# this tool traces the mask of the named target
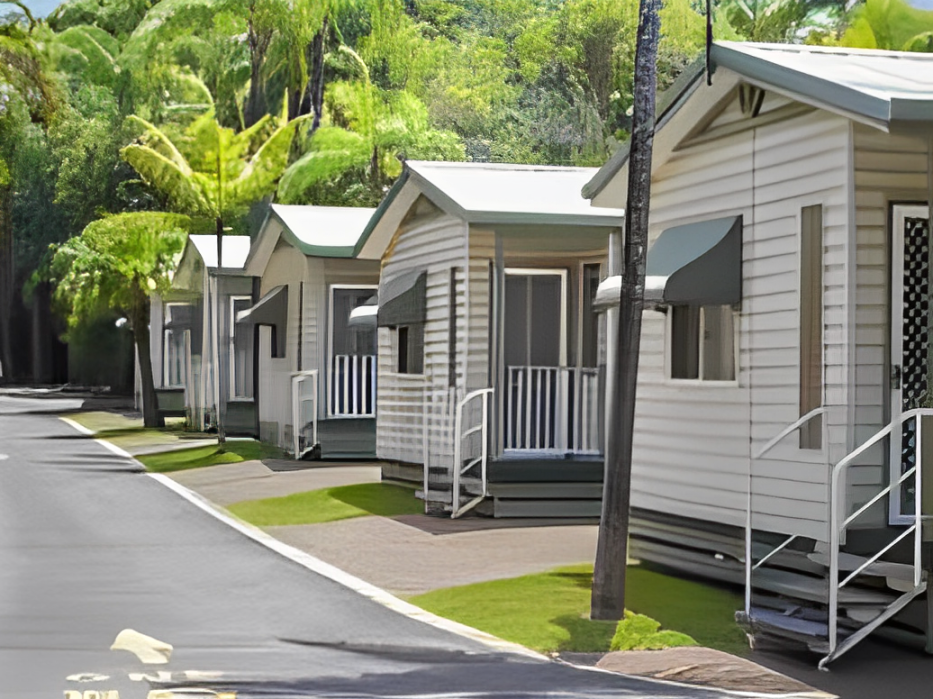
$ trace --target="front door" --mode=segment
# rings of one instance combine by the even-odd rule
[[[930,405],[929,388],[929,359],[930,269],[931,242],[927,206],[895,206],[893,213],[891,335],[891,420],[895,420],[905,411]],[[892,483],[916,464],[916,423],[911,419],[892,432],[890,456]],[[912,522],[915,492],[912,479],[908,479],[904,486],[892,492],[890,518],[892,524]]]
[[[562,394],[561,385],[566,379],[559,368],[566,365],[566,270],[507,269],[505,279],[504,356],[506,387],[505,448],[509,450],[556,450],[562,440],[564,427],[560,413],[558,396]]]

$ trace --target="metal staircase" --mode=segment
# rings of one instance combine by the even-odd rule
[[[489,457],[488,446],[489,401],[495,389],[484,387],[459,398],[454,390],[437,393],[425,400],[423,488],[418,494],[425,502],[427,512],[440,511],[456,519],[474,508],[488,497],[487,469]]]
[[[895,619],[927,590],[928,580],[923,565],[924,521],[930,518],[923,515],[922,421],[933,416],[933,409],[913,409],[905,412],[831,467],[830,482],[829,542],[821,542],[795,535],[767,544],[753,545],[751,474],[749,484],[745,555],[745,609],[735,614],[754,645],[755,639],[765,637],[802,644],[823,656],[818,664],[822,670],[886,623]],[[914,425],[909,442],[914,465],[846,517],[845,477],[851,466],[885,439],[901,437],[903,425]],[[889,497],[900,497],[900,488],[914,486],[914,502],[910,523],[892,533],[888,540],[864,555],[846,551],[846,539],[856,521]],[[754,456],[759,460],[778,443],[827,410],[819,407],[785,429]],[[928,598],[924,625],[928,652],[933,651],[933,626]],[[822,420],[824,453],[828,452],[826,419]],[[904,560],[889,560],[895,554]]]

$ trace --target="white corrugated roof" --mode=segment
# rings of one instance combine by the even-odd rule
[[[581,221],[624,217],[622,209],[594,209],[580,194],[582,187],[598,172],[595,168],[520,165],[504,164],[409,161],[405,164],[413,175],[447,198],[471,220],[498,220],[505,222],[516,217],[529,216],[539,220],[549,217],[574,218]]]
[[[821,82],[830,92],[814,92],[811,96],[825,101],[827,106],[857,111],[865,116],[882,119],[929,120],[933,115],[928,111],[933,97],[933,54],[834,47],[728,42],[720,42],[714,51],[714,58],[717,64],[803,94],[811,92],[804,87],[818,88]],[[863,102],[854,99],[858,94],[875,99]],[[871,109],[873,101],[881,109],[877,112]],[[772,66],[773,77],[768,75],[768,65]],[[831,90],[835,86],[840,88],[838,95]],[[862,104],[866,109],[857,109]]]
[[[352,248],[356,245],[375,209],[359,207],[340,207],[272,204],[272,209],[275,214],[299,241],[307,246],[319,249]],[[313,250],[306,250],[306,254],[314,254]]]
[[[240,235],[224,235],[222,244],[223,262],[222,268],[231,269],[243,269],[250,249],[251,241],[250,236]],[[206,267],[212,269],[217,267],[217,235],[198,235],[189,235],[189,240],[195,247],[202,259]]]

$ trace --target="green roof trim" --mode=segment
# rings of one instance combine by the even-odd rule
[[[330,258],[351,258],[355,256],[355,246],[323,246],[310,244],[299,239],[279,214],[274,209],[270,208],[270,216],[274,216],[279,222],[282,227],[281,236],[291,245],[307,256],[312,256]]]

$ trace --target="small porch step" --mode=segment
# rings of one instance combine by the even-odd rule
[[[879,560],[864,569],[861,574],[879,577],[911,583],[910,587],[913,588],[914,572],[913,565]],[[839,569],[843,572],[852,572],[864,564],[869,558],[840,551],[839,558]],[[809,559],[828,568],[830,564],[828,552],[818,551],[807,555]]]
[[[749,635],[756,636],[775,637],[783,641],[792,641],[803,645],[817,653],[828,653],[828,623],[824,620],[815,620],[760,607],[752,607],[748,615],[743,611],[736,612],[736,621]],[[840,638],[849,634],[849,629],[839,628]]]

